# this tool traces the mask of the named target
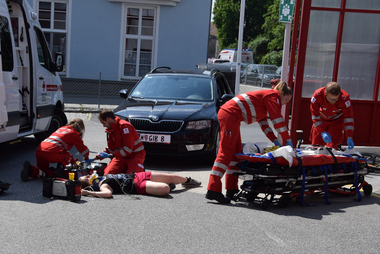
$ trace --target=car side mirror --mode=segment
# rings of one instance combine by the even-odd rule
[[[55,71],[58,72],[62,72],[63,70],[63,57],[62,53],[58,52],[56,52],[55,55]]]
[[[128,96],[128,89],[124,89],[119,91],[119,96],[123,98],[124,99],[126,99]]]
[[[227,102],[227,101],[233,98],[234,97],[230,94],[224,94],[221,98],[222,105],[223,104]]]

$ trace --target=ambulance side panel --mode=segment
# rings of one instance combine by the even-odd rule
[[[0,0],[0,29],[7,30],[10,35],[5,37],[1,34],[1,46],[6,48],[10,56],[6,59],[2,59],[3,80],[5,88],[5,105],[8,115],[8,121],[4,131],[0,132],[0,143],[20,138],[21,137],[33,134],[40,141],[47,137],[58,128],[67,123],[67,119],[63,111],[63,102],[62,83],[56,70],[58,69],[52,58],[43,33],[38,22],[38,16],[25,0],[8,0],[6,5],[5,0]]]

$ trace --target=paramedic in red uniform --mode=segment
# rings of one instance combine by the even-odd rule
[[[310,140],[313,145],[320,145],[333,148],[338,150],[338,145],[342,144],[344,137],[343,131],[345,132],[347,139],[348,149],[352,149],[354,146],[353,138],[354,128],[354,124],[353,111],[349,94],[341,88],[337,82],[330,82],[324,87],[320,88],[315,91],[311,99],[310,109],[313,123],[310,135]]]
[[[234,194],[238,192],[238,176],[232,174],[239,170],[235,165],[240,161],[234,154],[242,152],[242,146],[240,130],[240,122],[243,121],[249,124],[254,122],[258,122],[262,130],[268,138],[276,145],[281,146],[268,122],[268,113],[276,131],[281,135],[282,140],[286,141],[286,145],[293,147],[288,131],[287,127],[281,114],[281,105],[284,105],[290,101],[292,96],[291,88],[287,86],[286,82],[283,81],[278,83],[274,89],[253,91],[241,94],[235,97],[223,105],[218,112],[218,117],[220,125],[220,142],[217,156],[210,174],[206,197],[207,199],[219,201],[219,203],[228,204],[233,197]],[[227,190],[226,197],[222,194],[222,184],[221,179],[226,172],[225,184],[226,183],[225,189]]]
[[[132,124],[127,121],[123,120],[118,117],[110,110],[105,109],[100,112],[98,118],[106,129],[108,146],[103,152],[110,154],[110,162],[104,170],[104,175],[124,173],[130,174],[132,172],[143,172],[144,168],[143,164],[145,159],[146,152],[138,134]]]
[[[89,149],[84,144],[82,139],[85,131],[85,127],[83,121],[77,118],[68,123],[67,125],[60,128],[47,138],[41,142],[36,151],[36,156],[37,162],[36,166],[32,166],[29,161],[25,161],[20,176],[23,181],[27,181],[29,177],[34,178],[49,176],[49,177],[58,176],[62,177],[64,167],[70,163],[74,165],[75,160],[69,151],[74,145],[82,155],[85,160],[87,160],[89,155]],[[62,165],[56,168],[61,171],[59,172],[49,169],[49,163],[62,163]]]

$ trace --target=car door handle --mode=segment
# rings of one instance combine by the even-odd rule
[[[44,80],[44,78],[45,77],[41,76],[40,75],[39,80]]]
[[[18,77],[14,76],[13,75],[12,80],[18,80]]]

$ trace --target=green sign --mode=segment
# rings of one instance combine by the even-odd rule
[[[292,22],[292,18],[293,14],[294,4],[295,0],[280,0],[279,20],[279,22]]]

